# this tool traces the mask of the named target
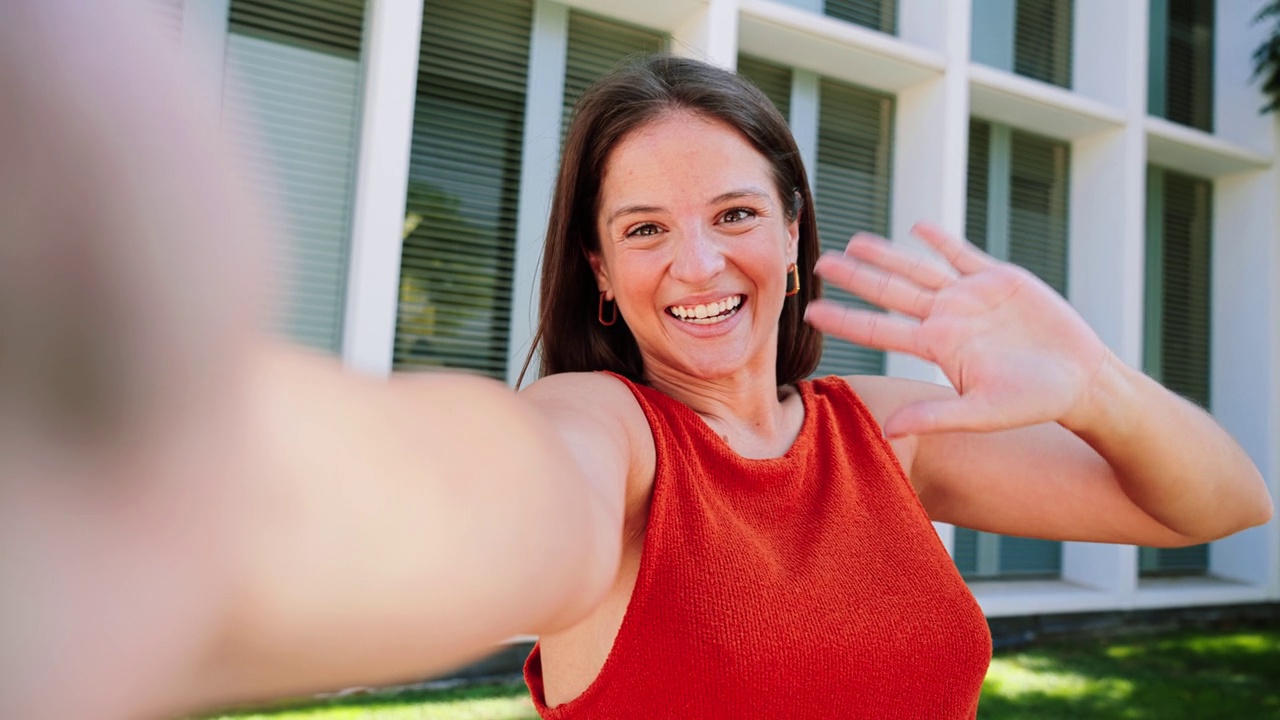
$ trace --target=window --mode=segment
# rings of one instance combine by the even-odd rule
[[[1005,126],[974,120],[970,125],[966,232],[970,240],[994,256],[1027,268],[1064,296],[1067,284],[1069,148],[1065,143],[1017,131]],[[963,576],[969,579],[1055,577],[1061,573],[1061,542],[997,535],[957,527],[955,537],[955,560]]]
[[[886,33],[892,34],[896,33],[897,8],[897,0],[826,0],[823,11],[829,16]]]
[[[1151,0],[1150,10],[1149,77],[1149,114],[1209,132],[1213,131],[1214,15],[1214,0]]]
[[[562,137],[568,130],[574,106],[585,89],[594,81],[614,68],[625,59],[661,51],[665,45],[665,37],[659,33],[573,11],[570,13],[564,94],[564,119],[562,125]]]
[[[822,250],[843,251],[852,235],[861,230],[887,236],[889,229],[893,104],[892,97],[823,78],[819,86],[819,119],[816,168],[814,175],[816,213]],[[827,336],[816,375],[884,374],[884,353]],[[871,306],[841,290],[825,286],[825,296],[831,299],[864,308]]]
[[[1148,168],[1147,195],[1147,233],[1144,347],[1144,371],[1173,391],[1208,409],[1210,405],[1211,309],[1211,228],[1212,182],[1157,168]],[[1139,565],[1142,575],[1203,574],[1208,568],[1208,545],[1171,549],[1139,548]]]
[[[226,51],[231,80],[226,89],[227,105],[250,124],[244,131],[249,164],[261,164],[264,158],[275,182],[273,236],[285,240],[280,257],[287,259],[275,326],[297,342],[334,353],[340,350],[345,301],[360,108],[361,48],[365,3],[361,0],[232,0],[229,7],[229,34]]]
[[[789,119],[793,73],[790,68],[741,54],[738,59],[738,72],[759,87],[778,109],[782,116]]]
[[[424,12],[409,173],[394,354],[394,367],[431,366],[468,369],[499,378],[505,377],[511,310],[511,292],[532,8],[530,0],[471,0],[467,3],[427,0]]]
[[[1062,87],[1072,87],[1073,0],[973,0],[972,57],[977,62]]]

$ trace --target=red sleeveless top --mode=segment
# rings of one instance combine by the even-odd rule
[[[875,718],[945,720],[976,717],[979,694],[991,655],[991,638],[981,610],[951,561],[875,420],[844,379],[831,377],[798,384],[805,410],[802,428],[793,446],[781,458],[756,460],[739,457],[693,410],[653,389],[627,381],[648,419],[655,442],[656,468],[647,528],[636,583],[620,629],[598,677],[578,698],[554,708],[545,707],[540,651],[536,645],[524,669],[537,712],[547,720],[634,718]]]

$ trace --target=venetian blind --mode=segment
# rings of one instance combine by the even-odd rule
[[[966,221],[965,230],[967,239],[972,243],[985,249],[987,245],[987,222],[989,189],[990,151],[990,126],[986,123],[971,120],[969,127],[966,206]]]
[[[596,79],[618,66],[623,60],[661,51],[665,46],[665,36],[661,33],[573,11],[570,14],[564,92],[564,113],[562,127],[562,140],[568,130],[574,106],[585,89]]]
[[[779,111],[784,119],[789,119],[793,71],[787,67],[745,55],[739,55],[737,71],[760,88]]]
[[[1068,186],[1069,147],[1066,143],[1016,131],[1011,134],[1009,217],[1009,260],[1031,271],[1064,297],[1067,291]]]
[[[282,286],[278,289],[276,327],[298,342],[334,353],[340,349],[345,302],[360,105],[361,66],[360,45],[365,6],[363,0],[232,0],[229,7],[229,34],[227,44],[228,82],[225,95],[232,119],[243,119],[248,125],[235,128],[245,141],[249,162],[262,176],[272,178],[272,233],[282,241],[277,254],[281,262]]]
[[[1147,322],[1155,324],[1155,333],[1147,333],[1148,342],[1154,341],[1159,347],[1147,349],[1145,366],[1148,372],[1168,388],[1208,409],[1211,401],[1211,224],[1212,186],[1211,181],[1153,168],[1150,185],[1157,195],[1148,199],[1155,212],[1148,215],[1159,224],[1148,237],[1159,247],[1148,247],[1148,260],[1157,264],[1147,276],[1154,285],[1148,292]],[[1145,574],[1173,574],[1202,573],[1208,568],[1208,545],[1199,545],[1183,548],[1141,548],[1140,566]]]
[[[1065,143],[1013,130],[1010,134],[1009,163],[1008,260],[1029,270],[1064,297],[1067,292],[1068,234],[1069,146]],[[1002,577],[1056,576],[1060,574],[1062,543],[1055,541],[1007,536],[1002,536],[999,549],[999,572]]]
[[[1030,270],[1064,296],[1067,282],[1069,147],[1064,143],[1017,131],[1001,133],[997,142],[990,123],[971,120],[969,145],[966,232],[971,242]],[[965,528],[955,528],[955,560],[962,575],[968,578],[1052,577],[1061,574],[1061,542],[984,533]],[[1007,227],[994,228],[989,210],[991,201],[1004,202]],[[991,235],[998,232],[1007,238],[1007,247],[992,247]],[[991,178],[992,168],[1008,167],[1009,178]],[[1007,197],[991,198],[993,188],[1007,189]]]
[[[816,218],[823,250],[843,251],[852,235],[860,231],[888,235],[890,210],[893,101],[891,97],[824,78],[820,83],[820,103],[815,185]],[[882,374],[884,370],[884,353],[827,336],[816,375]],[[871,306],[843,291],[829,286],[824,291],[828,298],[862,308]]]
[[[826,0],[823,8],[826,15],[849,22],[890,34],[896,33],[897,7],[897,0]]]
[[[1158,377],[1168,388],[1206,408],[1210,405],[1211,295],[1210,278],[1211,266],[1210,217],[1212,187],[1210,181],[1166,171],[1163,179],[1161,297],[1162,308],[1160,330],[1161,360]]]
[[[1172,121],[1210,132],[1213,130],[1213,102],[1214,0],[1163,0],[1167,5],[1167,32],[1165,52],[1165,65],[1164,108],[1153,109],[1156,113]]]
[[[396,331],[393,357],[396,368],[420,366],[466,369],[503,379],[506,372],[517,210],[532,11],[531,0],[426,0],[424,12],[412,138]]]
[[[1014,50],[1014,71],[1018,74],[1063,87],[1070,87],[1072,76],[1072,44],[1073,0],[1016,0]]]

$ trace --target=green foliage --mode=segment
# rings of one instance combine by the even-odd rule
[[[1253,56],[1255,71],[1255,78],[1263,77],[1263,90],[1271,100],[1262,109],[1262,113],[1280,111],[1280,0],[1269,0],[1255,17],[1255,22],[1272,21],[1273,25],[1270,37],[1255,52]]]

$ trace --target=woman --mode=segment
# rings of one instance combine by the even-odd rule
[[[854,237],[845,255],[819,258],[812,200],[799,152],[782,119],[764,95],[738,76],[691,60],[658,56],[605,77],[583,95],[567,140],[549,228],[541,298],[542,375],[522,396],[547,413],[588,477],[625,488],[622,562],[611,593],[574,627],[543,636],[525,671],[544,717],[973,717],[990,649],[982,615],[934,535],[929,520],[1031,537],[1173,546],[1202,542],[1267,519],[1269,503],[1253,465],[1208,416],[1117,361],[1067,303],[1029,274],[925,225],[916,232],[947,261],[910,256],[878,238]],[[878,349],[913,353],[938,364],[959,391],[881,376],[804,381],[816,366],[821,346],[816,329]],[[820,276],[900,315],[881,315],[820,301],[811,266]]]
[[[980,614],[930,528],[929,519],[1024,535],[1171,546],[1209,540],[1269,519],[1270,500],[1254,466],[1208,416],[1116,361],[1065,303],[1031,277],[929,227],[919,232],[947,261],[910,258],[877,239],[855,238],[846,256],[816,259],[817,273],[908,317],[870,315],[816,301],[814,218],[808,184],[785,125],[760,94],[734,75],[689,61],[661,57],[605,80],[587,95],[571,132],[549,235],[541,331],[544,376],[517,395],[490,381],[442,374],[371,381],[265,338],[241,261],[260,235],[210,130],[200,124],[163,59],[143,42],[119,43],[132,26],[111,3],[69,12],[68,0],[15,0],[0,6],[0,47],[25,60],[0,65],[0,155],[6,159],[0,219],[11,257],[0,263],[0,347],[15,349],[0,368],[0,579],[6,589],[0,623],[0,716],[134,718],[227,702],[418,677],[459,663],[518,631],[542,636],[528,672],[539,708],[550,717],[877,715],[971,717],[990,646]],[[805,381],[820,348],[815,328],[879,348],[914,352],[941,365],[960,391],[883,377]]]

